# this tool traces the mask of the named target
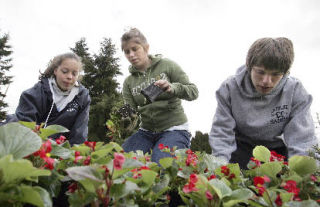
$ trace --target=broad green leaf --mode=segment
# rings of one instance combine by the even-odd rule
[[[60,157],[63,159],[67,159],[72,157],[73,155],[74,157],[74,151],[58,145],[54,144],[52,144],[52,151],[50,152],[51,156],[55,156]]]
[[[13,160],[12,155],[7,156],[0,159],[0,169],[2,169],[3,181],[6,183],[16,183],[26,179],[27,180],[33,180],[30,178],[34,177],[43,176],[48,176],[52,173],[48,170],[46,170],[35,168],[29,160],[22,159],[18,160]]]
[[[84,187],[86,191],[93,193],[96,193],[96,189],[97,189],[100,184],[101,186],[101,182],[98,182],[91,179],[84,179],[79,181],[83,187]]]
[[[166,169],[172,166],[173,160],[173,158],[171,157],[167,157],[160,159],[159,162],[161,166],[165,169]]]
[[[262,146],[256,146],[253,151],[253,156],[260,161],[265,162],[269,162],[270,160],[271,153],[270,152],[266,147]]]
[[[290,158],[288,164],[290,169],[294,171],[298,174],[303,177],[304,176],[313,173],[317,170],[317,167],[316,160],[310,157],[306,156],[299,156],[297,155]]]
[[[31,154],[36,151],[41,147],[42,141],[40,137],[30,129],[16,122],[12,122],[14,123],[9,123],[0,127],[0,157],[2,157],[9,154],[12,154],[15,159],[19,159]]]
[[[235,206],[235,204],[242,202],[247,203],[247,200],[253,197],[254,195],[254,194],[251,190],[247,189],[238,189],[234,191],[233,191],[231,195],[225,198],[227,199],[226,203],[225,201],[223,206],[226,207],[230,207]]]
[[[157,173],[153,171],[149,170],[141,170],[140,172],[142,176],[142,181],[146,183],[149,187],[150,186],[154,183],[154,181],[157,175]]]
[[[170,178],[168,174],[164,174],[162,177],[161,175],[160,182],[156,183],[152,190],[157,194],[163,192],[165,192],[167,187],[169,186]]]
[[[210,154],[205,154],[203,157],[203,161],[205,162],[208,167],[208,170],[214,171],[218,168],[224,165],[227,165],[228,163],[228,162],[220,158],[214,156]]]
[[[27,203],[40,207],[50,207],[52,206],[52,202],[48,192],[42,188],[38,186],[35,187],[24,185],[20,187],[23,196],[20,201],[26,203]]]
[[[67,172],[69,177],[76,181],[85,180],[83,179],[88,179],[99,182],[103,182],[97,175],[98,173],[96,169],[99,166],[95,166],[91,165],[92,166],[87,166],[71,167],[66,169],[66,173]]]
[[[217,179],[213,179],[209,181],[210,186],[212,187],[217,194],[220,199],[222,199],[227,196],[230,196],[232,194],[232,190],[222,181]]]
[[[50,125],[45,128],[40,128],[40,137],[43,139],[45,139],[52,135],[59,133],[63,133],[68,132],[70,131],[66,128],[62,126],[58,125]]]
[[[140,190],[140,189],[137,184],[134,183],[129,181],[124,182],[126,183],[120,184],[113,184],[111,188],[111,195],[118,199],[121,198],[122,198],[130,194],[134,194],[135,192]]]
[[[278,162],[269,162],[262,164],[257,170],[257,171],[259,174],[259,176],[263,176],[264,175],[268,176],[268,177],[273,179],[277,179],[277,174],[281,171],[282,167],[280,163]]]
[[[285,207],[319,207],[319,206],[316,201],[312,200],[305,200],[303,201],[291,201],[284,204],[282,205]]]

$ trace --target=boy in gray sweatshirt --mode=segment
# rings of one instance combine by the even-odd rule
[[[232,163],[238,163],[242,169],[247,169],[247,165],[252,155],[252,151],[256,145],[262,145],[284,156],[289,157],[296,155],[307,155],[309,150],[312,146],[317,144],[317,139],[315,135],[314,125],[310,111],[310,107],[312,100],[312,96],[305,90],[300,81],[293,77],[289,76],[289,70],[292,64],[294,57],[293,44],[289,39],[281,37],[282,38],[264,38],[256,40],[250,48],[247,55],[246,65],[239,68],[235,75],[225,80],[216,92],[217,106],[209,136],[209,141],[214,156],[220,157]]]

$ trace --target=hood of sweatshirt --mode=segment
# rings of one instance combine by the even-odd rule
[[[246,97],[256,98],[257,97],[265,97],[265,98],[269,97],[274,96],[280,93],[280,92],[284,86],[288,78],[288,76],[286,73],[277,85],[267,94],[262,94],[257,91],[252,83],[250,73],[247,69],[245,65],[244,65],[237,69],[237,71],[235,77],[236,82],[239,89],[243,96],[244,95]]]
[[[149,55],[149,57],[151,60],[151,65],[145,70],[148,71],[150,69],[154,68],[155,65],[162,59],[162,55],[161,54],[157,54],[155,55]],[[136,75],[143,74],[146,72],[144,71],[139,70],[132,65],[129,66],[129,71],[132,75]]]

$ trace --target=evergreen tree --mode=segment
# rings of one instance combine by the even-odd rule
[[[108,130],[106,126],[106,122],[110,117],[111,110],[121,101],[121,95],[118,90],[119,84],[116,79],[116,76],[121,74],[119,67],[119,58],[114,57],[116,53],[115,45],[112,43],[111,39],[105,38],[101,43],[100,53],[91,55],[88,51],[86,41],[83,37],[80,41],[76,42],[75,47],[70,49],[82,58],[84,65],[84,74],[81,83],[89,90],[91,98],[90,115],[88,127],[89,127],[89,134],[88,136],[91,141],[101,141],[108,142],[109,140],[107,134]]]
[[[0,121],[4,120],[6,117],[6,111],[3,109],[8,106],[4,101],[4,99],[6,95],[6,91],[8,86],[12,81],[11,82],[12,77],[6,75],[6,72],[8,72],[12,66],[11,63],[12,59],[9,57],[12,53],[11,47],[12,46],[8,45],[9,35],[7,34],[1,35],[0,33]]]
[[[193,151],[204,151],[209,154],[211,154],[212,150],[209,144],[209,137],[207,133],[203,134],[202,132],[198,131],[196,131],[195,136],[191,141],[191,145],[190,149]]]

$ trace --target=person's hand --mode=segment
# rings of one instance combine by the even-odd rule
[[[159,80],[157,81],[153,84],[161,88],[163,91],[171,93],[172,91],[170,85],[170,83],[166,80]]]

